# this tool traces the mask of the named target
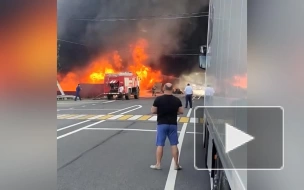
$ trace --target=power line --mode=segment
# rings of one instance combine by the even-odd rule
[[[166,20],[181,19],[194,18],[207,17],[210,15],[201,13],[209,13],[207,12],[201,12],[199,13],[189,13],[188,12],[189,16],[181,16],[184,14],[174,15],[166,15],[145,17],[129,18],[124,17],[118,18],[119,17],[105,18],[68,18],[66,19],[58,18],[58,20],[66,20],[83,21],[102,22],[107,22],[126,21],[130,21],[149,20]],[[199,15],[196,15],[197,14]]]
[[[78,45],[85,46],[87,47],[87,45],[83,44],[70,41],[60,39],[56,39],[59,41],[66,42],[66,43],[70,43]]]
[[[161,55],[172,56],[198,56],[201,54],[195,53],[178,53],[176,54],[163,54]],[[56,40],[61,41],[68,43],[70,43],[83,46],[88,47],[87,45],[83,44],[70,41],[59,39]],[[184,50],[179,50],[182,51],[191,51],[196,49],[186,49]],[[120,49],[119,51],[130,51],[130,50],[126,48],[125,50]],[[148,53],[150,53],[154,51],[150,49],[151,50],[147,50]]]

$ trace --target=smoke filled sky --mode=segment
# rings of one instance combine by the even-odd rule
[[[190,71],[191,68],[198,66],[198,56],[185,56],[177,55],[173,56],[172,54],[199,54],[200,46],[206,44],[207,37],[208,9],[208,0],[113,0],[58,0],[58,37],[60,45],[60,56],[59,61],[61,65],[61,73],[66,73],[76,67],[80,68],[88,64],[103,52],[114,50],[118,50],[123,59],[128,57],[128,49],[130,44],[139,38],[143,38],[147,40],[149,44],[148,50],[149,56],[149,63],[152,68],[160,69],[166,75],[173,75],[178,76],[184,72]],[[201,17],[173,19],[157,19],[157,17],[182,17],[197,16],[199,15],[206,15]],[[112,18],[124,19],[126,20],[116,20]],[[110,18],[114,20],[104,20]]]

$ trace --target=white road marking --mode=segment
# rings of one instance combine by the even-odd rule
[[[130,118],[127,120],[136,120],[142,116],[143,115],[135,115]]]
[[[77,116],[76,116],[68,118],[69,119],[75,119],[86,115],[79,115]]]
[[[164,190],[174,190],[177,173],[177,170],[174,170],[175,164],[175,163],[172,157],[172,159],[171,164],[167,179],[166,184]],[[180,157],[183,140],[186,132],[187,124],[189,123],[184,123],[181,130],[178,141],[179,141],[178,147],[179,151],[179,163],[180,161]],[[189,109],[188,114],[187,112],[187,116],[188,118],[191,114],[192,109]]]
[[[87,128],[84,130],[107,130],[111,131],[112,130],[116,130],[121,131],[119,130],[124,131],[134,131],[149,132],[156,132],[156,130],[141,129],[137,129],[123,128]]]
[[[105,115],[98,115],[96,116],[95,116],[88,118],[88,120],[92,120],[103,116]]]
[[[92,117],[87,119],[87,120],[76,123],[62,128],[58,129],[57,131],[65,130],[66,129],[79,125],[83,123],[85,123],[91,120],[92,119],[94,119],[102,116],[104,115],[99,115]],[[84,115],[83,115],[81,116],[86,116]]]
[[[128,111],[126,111],[122,113],[119,114],[125,114],[138,109],[143,107],[141,106],[136,108],[135,108]]]
[[[74,108],[69,108],[70,110]]]
[[[70,135],[76,133],[92,126],[96,125],[105,121],[106,120],[102,120],[94,123],[81,128],[65,134],[58,137],[57,136],[57,140]],[[91,120],[86,120],[89,121]]]
[[[115,100],[110,101],[102,102],[104,104],[108,103],[115,102]]]
[[[196,134],[203,135],[205,133],[195,132],[197,133],[193,132],[185,132],[188,134]]]
[[[157,121],[157,116],[153,116],[149,119],[147,120],[151,121]]]
[[[124,128],[86,128],[83,130],[99,130],[114,131],[132,131],[147,132],[156,132],[156,130],[150,129],[152,130],[148,129],[140,129]],[[195,134],[195,132],[186,132],[186,134]],[[203,135],[203,133],[196,132],[196,134]],[[179,133],[181,133],[181,131],[176,131]]]
[[[81,107],[87,107],[85,105]]]
[[[57,132],[63,130],[73,127],[79,125],[83,123],[85,123],[91,120],[84,120],[86,121],[82,121],[68,126],[58,129],[57,128]]]
[[[62,114],[64,115],[60,115],[58,116],[57,114],[57,119],[60,119],[67,116],[72,115],[70,114]]]
[[[59,111],[61,110],[56,110]]]
[[[87,104],[94,103],[101,103],[106,101],[104,100],[100,100],[98,101],[83,101],[80,103],[89,103]],[[74,101],[71,101],[73,102],[57,102],[57,104],[63,104],[61,105],[68,104],[77,104],[81,102],[76,101],[78,102]]]
[[[190,119],[190,123],[198,123],[198,118],[195,118],[191,117]]]
[[[123,116],[124,115],[118,115],[108,118],[108,120],[115,120]]]
[[[193,108],[190,108],[187,114],[187,117],[190,117],[192,109]]]
[[[93,106],[97,104],[92,104]]]
[[[94,111],[107,110],[119,110],[117,109],[73,109],[73,111],[79,111],[77,110],[86,111]],[[71,109],[69,109],[60,109],[62,110],[66,110],[64,111],[69,110]]]
[[[142,106],[140,105],[135,105],[121,109],[118,110],[107,114],[110,115],[121,111],[135,107],[137,107],[137,108],[130,110],[119,114],[122,114],[130,112],[137,109],[142,108]]]
[[[129,112],[142,108],[142,106],[140,105],[138,105],[139,107],[132,109],[122,113],[121,114],[129,113]]]

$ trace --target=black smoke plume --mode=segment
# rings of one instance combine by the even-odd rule
[[[200,46],[206,44],[208,16],[208,0],[132,0],[128,1],[118,0],[58,0],[58,36],[60,47],[60,55],[59,60],[61,67],[60,73],[66,73],[75,68],[85,66],[104,51],[111,50],[118,50],[123,59],[128,56],[128,52],[129,44],[136,41],[139,37],[147,40],[149,44],[148,54],[150,58],[149,63],[152,68],[161,69],[163,74],[179,76],[182,73],[188,72],[194,67],[198,66],[198,58],[195,54],[199,54]],[[167,18],[197,16],[202,15],[202,17],[171,19],[158,19],[157,17]],[[110,18],[112,20],[104,20]],[[89,20],[94,18],[94,21]]]

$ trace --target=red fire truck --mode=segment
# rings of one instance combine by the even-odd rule
[[[104,79],[104,95],[106,95],[109,100],[116,96],[120,98],[124,98],[123,97],[127,100],[129,100],[132,95],[135,99],[139,99],[139,89],[140,79],[136,74],[129,72],[122,72],[120,73],[106,73]],[[119,94],[119,87],[120,87],[123,86],[123,92]]]

